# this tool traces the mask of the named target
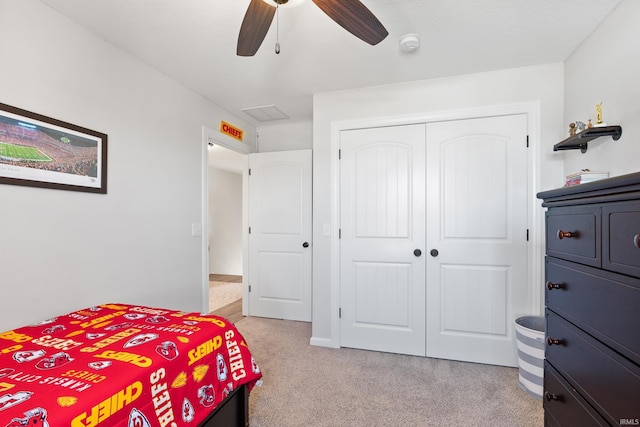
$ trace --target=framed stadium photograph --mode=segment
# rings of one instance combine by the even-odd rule
[[[7,184],[96,193],[107,194],[107,135],[85,128],[4,104],[0,103],[0,184]]]

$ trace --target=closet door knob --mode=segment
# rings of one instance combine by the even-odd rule
[[[422,253],[420,249],[415,249],[413,252],[413,253],[416,257],[420,257]]]
[[[309,243],[307,242],[305,242],[301,245],[305,248],[309,247]]]
[[[635,247],[640,248],[640,234],[636,234],[633,239],[633,244],[634,242]]]
[[[433,257],[437,257],[439,254],[438,250],[437,249],[433,249],[430,251],[430,255]]]

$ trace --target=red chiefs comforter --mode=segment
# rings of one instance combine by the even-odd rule
[[[243,338],[234,325],[222,317],[124,304],[107,304],[75,312],[32,325],[0,334],[0,427],[35,426],[53,426],[90,427],[94,426],[161,427],[196,426],[233,390],[246,383],[251,389],[261,374]]]

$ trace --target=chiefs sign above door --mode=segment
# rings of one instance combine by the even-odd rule
[[[311,192],[311,150],[300,150],[249,154],[249,199],[248,203],[249,231],[249,315],[303,321],[311,321],[311,267],[312,263]]]

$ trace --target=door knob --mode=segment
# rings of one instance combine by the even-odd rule
[[[420,257],[422,253],[420,249],[415,249],[414,252],[413,252],[416,257]]]
[[[307,242],[305,242],[301,245],[305,248],[309,247],[309,243]]]
[[[430,251],[430,255],[433,257],[437,257],[439,254],[438,250],[437,249],[433,249]]]

